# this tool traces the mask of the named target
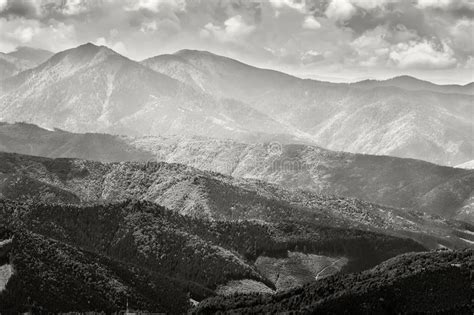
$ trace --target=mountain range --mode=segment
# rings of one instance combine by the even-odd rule
[[[58,130],[50,131],[31,124],[14,124],[2,123],[0,127],[0,151],[57,158],[77,158],[107,162],[136,161],[160,161],[170,163],[180,163],[204,170],[216,172],[241,178],[255,179],[279,185],[287,189],[300,189],[319,194],[341,196],[360,199],[383,205],[417,211],[421,211],[446,218],[454,218],[473,223],[474,170],[445,167],[417,160],[392,157],[355,154],[332,151],[309,145],[284,145],[272,143],[247,144],[234,141],[199,137],[171,136],[126,137],[103,134],[78,134]]]
[[[385,87],[394,87],[407,90],[416,91],[423,91],[421,90],[436,92],[440,93],[455,94],[465,94],[470,95],[474,94],[474,82],[469,83],[464,85],[439,85],[426,81],[420,80],[416,78],[410,76],[404,75],[385,80],[366,80],[354,83],[354,86],[366,88]]]
[[[324,226],[355,228],[404,237],[409,237],[421,243],[428,248],[437,248],[441,247],[458,248],[470,247],[473,243],[472,223],[450,220],[420,212],[397,209],[369,203],[358,199],[320,195],[302,190],[288,190],[276,185],[249,179],[236,178],[213,172],[204,171],[180,164],[157,162],[121,162],[109,163],[72,159],[52,159],[6,153],[0,153],[0,198],[37,203],[91,204],[133,199],[150,201],[187,216],[205,220],[259,220],[275,223],[289,220],[297,222],[310,222]]]
[[[355,84],[338,84],[297,78],[280,72],[253,67],[232,59],[201,51],[183,50],[171,55],[162,55],[145,60],[139,63],[124,57],[105,47],[86,44],[56,54],[40,65],[4,79],[0,86],[0,119],[8,122],[21,121],[32,122],[48,128],[59,128],[76,132],[101,132],[141,136],[175,134],[227,138],[243,142],[276,141],[283,143],[297,143],[314,144],[330,149],[350,152],[413,158],[446,165],[458,165],[473,159],[472,127],[473,101],[472,85],[460,86],[440,86],[408,77],[401,77],[385,81],[368,81]]]
[[[423,256],[412,254],[381,264],[373,270],[363,271],[402,253],[425,251],[429,248],[472,248],[474,228],[468,224],[385,207],[353,199],[315,195],[306,191],[288,190],[260,181],[235,178],[182,165],[159,162],[101,162],[62,158],[53,159],[0,152],[0,309],[12,312],[118,311],[129,308],[152,312],[182,313],[197,305],[193,312],[204,313],[244,308],[260,312],[279,304],[286,299],[298,299],[300,294],[310,295],[302,301],[319,301],[317,310],[340,308],[357,310],[351,300],[363,298],[365,307],[389,310],[404,304],[399,299],[413,298],[408,310],[425,310],[442,305],[444,309],[463,314],[467,309],[466,295],[453,290],[453,286],[466,293],[472,250],[427,253]],[[414,293],[425,292],[429,289],[435,302],[419,298]],[[329,285],[337,285],[334,294],[318,295]],[[446,291],[439,284],[440,278],[449,279]],[[306,302],[298,302],[295,307],[305,307]],[[405,294],[407,288],[413,288],[413,294]],[[422,282],[430,285],[419,287]]]
[[[455,165],[472,158],[472,142],[473,88],[472,84],[464,86],[439,86],[409,77],[401,77],[386,81],[362,82],[355,84],[336,84],[311,80],[303,80],[280,72],[256,68],[228,58],[201,51],[184,50],[171,55],[164,55],[151,58],[141,62],[156,71],[168,75],[217,96],[241,100],[278,121],[294,128],[299,135],[325,148],[360,153],[379,154],[422,159],[440,164]],[[458,94],[448,93],[455,90]]]
[[[250,139],[261,134],[272,134],[278,129],[283,135],[286,128],[266,115],[236,100],[224,100],[218,101],[210,95],[202,93],[166,75],[158,73],[103,46],[99,47],[92,44],[86,44],[77,48],[60,52],[38,67],[25,71],[2,82],[4,95],[0,97],[0,116],[7,121],[31,121],[41,125],[61,128],[74,131],[105,131],[133,135],[178,133],[207,135],[218,134],[222,137],[230,137],[235,136]]]
[[[376,314],[421,313],[471,314],[474,234],[473,105],[474,83],[463,85],[438,85],[407,76],[345,84],[302,79],[275,70],[263,69],[205,51],[185,50],[136,62],[108,48],[89,43],[57,53],[24,47],[0,56],[0,309],[2,313],[136,312],[165,313],[330,313]]]

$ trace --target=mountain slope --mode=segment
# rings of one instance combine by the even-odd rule
[[[284,260],[290,251],[304,256],[312,254],[346,256],[348,260],[343,272],[363,270],[400,253],[424,250],[422,246],[413,241],[360,230],[324,227],[308,224],[285,222],[274,224],[244,221],[236,222],[211,222],[178,215],[150,202],[128,201],[119,203],[81,206],[19,203],[0,200],[0,215],[3,224],[15,232],[6,237],[12,240],[8,261],[16,271],[16,275],[8,280],[5,292],[0,292],[0,304],[5,311],[5,305],[18,308],[27,301],[24,296],[31,295],[30,302],[52,311],[91,310],[101,310],[114,311],[123,307],[127,297],[132,306],[150,310],[164,310],[174,313],[185,310],[188,305],[186,296],[198,301],[213,295],[218,285],[240,281],[254,281],[271,291],[275,283],[262,275],[260,267],[254,263],[260,256],[275,257]],[[70,285],[71,289],[61,293],[61,287],[53,288],[55,281],[62,281],[64,286]],[[31,291],[38,284],[52,289]],[[91,305],[83,302],[89,293],[92,297]],[[77,298],[71,298],[76,290],[80,291]],[[55,305],[50,299],[57,297]],[[295,271],[294,278],[301,277]],[[150,296],[155,296],[152,303]],[[96,271],[89,270],[94,266]]]
[[[0,151],[50,157],[74,157],[91,160],[106,161],[133,161],[131,160],[145,161],[153,159],[154,155],[150,152],[141,151],[124,140],[117,136],[107,134],[89,133],[83,134],[67,132],[59,129],[49,130],[31,124],[23,123],[10,124],[4,123],[0,123]]]
[[[156,138],[148,137],[135,139],[131,143],[141,150],[155,153],[156,160],[186,164],[202,169],[220,172],[238,177],[253,178],[281,185],[288,188],[300,188],[320,193],[347,196],[401,208],[417,209],[447,217],[457,217],[472,221],[473,219],[468,210],[460,210],[474,193],[474,172],[470,170],[463,170],[440,166],[417,160],[329,151],[318,147],[302,145],[256,144],[247,145],[235,142],[198,138],[187,139],[179,138]]]
[[[3,96],[0,96],[0,119],[7,121],[27,121],[51,128],[57,127],[72,131],[117,133],[139,135],[174,134],[213,136],[251,142],[266,140],[276,140],[286,142],[315,143],[331,149],[373,154],[382,154],[421,159],[445,165],[457,165],[473,159],[472,123],[473,95],[459,93],[447,94],[438,86],[429,86],[434,91],[420,90],[412,91],[394,86],[378,86],[370,88],[300,79],[275,71],[256,68],[231,59],[205,52],[185,50],[172,55],[157,56],[138,64],[104,47],[87,44],[57,54],[39,66],[2,81]]]
[[[246,144],[233,141],[194,137],[123,137],[100,134],[76,134],[59,130],[51,131],[27,124],[0,124],[0,150],[24,154],[37,155],[55,158],[60,157],[72,157],[109,162],[122,161],[159,161],[184,164],[204,170],[217,172],[236,177],[255,179],[277,184],[290,189],[298,188],[312,191],[317,193],[351,197],[400,208],[406,208],[425,211],[434,214],[472,221],[472,206],[468,201],[474,196],[473,170],[463,170],[439,166],[416,160],[335,152],[311,146],[271,144]]]
[[[468,232],[473,228],[467,223],[455,222],[430,216],[423,213],[384,207],[354,199],[332,196],[326,196],[298,190],[285,190],[278,186],[258,181],[234,178],[216,173],[202,171],[183,165],[151,162],[143,163],[130,162],[106,163],[69,159],[50,159],[12,154],[0,153],[0,197],[34,202],[89,203],[132,199],[146,200],[162,205],[183,215],[211,220],[244,220],[255,219],[270,222],[278,222],[288,220],[300,222],[311,222],[326,226],[357,228],[413,238],[431,248],[436,248],[441,245],[451,247],[465,247],[471,245],[472,235]]]
[[[286,127],[260,112],[239,101],[215,98],[167,76],[156,72],[120,55],[104,46],[84,45],[58,53],[39,66],[2,81],[4,93],[0,98],[0,117],[6,121],[27,121],[51,128],[60,128],[72,131],[89,132],[104,132],[137,135],[160,134],[218,135],[222,137],[234,137],[244,139],[252,139],[267,135],[277,137],[280,133],[283,138],[293,139],[294,137]]]
[[[357,274],[331,276],[303,287],[273,295],[237,295],[229,297],[219,297],[202,302],[192,313],[201,314],[217,313],[226,314],[244,313],[249,314],[281,312],[311,314],[317,313],[330,314],[350,313],[355,314],[381,314],[436,313],[440,312],[462,314],[471,314],[473,310],[472,299],[473,290],[472,286],[473,250],[467,250],[458,252],[434,252],[403,255],[390,260],[370,270]]]
[[[49,51],[45,50],[32,48],[28,47],[18,47],[15,51],[8,53],[0,53],[0,80],[11,76],[24,70],[35,67],[45,61],[54,54]]]
[[[8,281],[5,290],[0,292],[0,307],[2,311],[14,313],[30,311],[34,312],[103,311],[113,312],[126,309],[127,300],[131,307],[143,310],[166,312],[184,312],[189,304],[186,293],[186,283],[175,279],[151,272],[149,270],[115,260],[100,254],[93,253],[38,234],[23,230],[8,231],[2,228],[2,234],[9,237],[13,240],[12,247],[8,252],[9,262],[14,268],[14,273]]]
[[[409,90],[404,87],[413,85],[402,83],[407,79],[398,79],[391,83],[384,84],[374,83],[373,87],[363,88],[357,85],[341,84],[299,79],[279,72],[252,67],[234,60],[202,51],[183,50],[171,55],[158,56],[145,60],[143,64],[154,70],[218,96],[236,99],[246,103],[285,125],[294,128],[293,132],[302,134],[306,138],[326,148],[359,153],[391,155],[401,157],[415,158],[446,165],[456,165],[472,159],[473,145],[471,134],[472,129],[473,93],[445,94],[447,88],[429,84],[429,90]]]

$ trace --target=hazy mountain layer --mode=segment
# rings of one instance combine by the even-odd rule
[[[234,176],[262,180],[280,185],[289,189],[298,188],[312,191],[317,193],[351,197],[396,207],[424,211],[429,213],[473,222],[474,218],[473,207],[474,171],[439,166],[421,161],[383,156],[375,156],[335,152],[312,146],[269,144],[245,144],[227,140],[191,137],[142,137],[138,138],[122,137],[100,134],[76,134],[58,130],[50,131],[27,124],[1,124],[0,129],[0,150],[10,152],[51,157],[76,157],[84,159],[107,161],[161,161],[186,164],[200,169],[212,171]]]
[[[0,196],[10,199],[37,202],[85,203],[123,200],[131,198],[152,201],[184,215],[212,220],[226,220],[257,219],[269,222],[279,222],[287,220],[302,222],[310,222],[326,226],[364,229],[403,236],[408,236],[431,248],[436,248],[442,245],[450,247],[462,247],[471,246],[474,240],[471,233],[472,226],[430,216],[423,213],[379,206],[355,199],[327,196],[296,190],[286,190],[274,185],[258,181],[234,178],[216,173],[203,171],[183,165],[151,162],[143,163],[132,162],[106,163],[69,159],[50,159],[12,154],[0,153]]]
[[[0,119],[8,121],[27,121],[51,128],[57,127],[72,131],[118,133],[132,135],[147,135],[170,134],[210,136],[243,140],[249,142],[275,139],[285,142],[315,143],[327,148],[352,152],[389,155],[421,159],[445,165],[457,165],[473,159],[472,127],[473,99],[471,86],[439,86],[407,77],[399,77],[390,81],[361,83],[353,85],[304,80],[278,72],[256,68],[231,59],[205,52],[185,50],[172,55],[163,55],[138,63],[126,58],[107,48],[88,44],[56,54],[38,67],[20,73],[1,82],[0,101]]]
[[[45,50],[26,47],[18,47],[15,51],[8,53],[0,53],[0,80],[7,78],[27,69],[35,67],[45,61],[53,55],[53,53]]]
[[[212,96],[197,90],[170,77],[156,72],[138,63],[126,58],[103,46],[99,47],[91,44],[87,44],[57,54],[39,66],[2,81],[3,97],[0,91],[0,118],[6,121],[27,121],[51,128],[56,127],[72,131],[87,132],[104,132],[134,135],[160,134],[215,135],[226,138],[236,138],[249,140],[275,137],[285,139],[295,138],[290,129],[261,112],[237,100],[225,99],[216,99]]]
[[[474,83],[470,83],[465,85],[439,85],[429,82],[417,79],[413,77],[407,76],[399,76],[391,79],[383,80],[366,80],[351,84],[358,87],[368,88],[381,87],[397,87],[403,89],[414,91],[429,91],[441,93],[454,94],[461,94],[474,95]]]
[[[462,86],[439,86],[409,77],[402,77],[380,82],[371,81],[354,84],[335,84],[311,80],[304,80],[278,72],[256,68],[228,58],[201,51],[184,50],[171,55],[161,55],[141,62],[150,68],[212,94],[242,101],[285,125],[293,127],[294,131],[324,147],[331,149],[370,154],[381,154],[420,159],[446,165],[456,165],[472,159],[473,145],[472,138],[473,92],[472,85]]]

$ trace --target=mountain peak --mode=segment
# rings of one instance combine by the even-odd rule
[[[172,54],[174,55],[182,57],[189,57],[194,56],[194,57],[198,56],[203,57],[203,56],[207,57],[216,58],[224,58],[229,59],[226,57],[222,56],[212,53],[208,51],[203,50],[183,49],[182,49]]]
[[[202,53],[213,54],[208,51],[203,50],[191,49],[182,49],[177,51],[173,54],[181,55],[179,54],[189,54],[198,53]]]
[[[74,62],[84,63],[88,63],[88,64],[102,61],[111,56],[122,56],[111,49],[105,46],[99,46],[89,42],[78,46],[61,52],[54,55],[51,59],[54,63],[61,62],[66,57],[71,60],[74,60]]]
[[[106,46],[102,45],[96,45],[90,42],[87,42],[87,43],[80,45],[75,48],[72,49],[74,49],[86,52],[91,52],[96,53],[102,51],[111,52],[117,54],[116,52]]]
[[[209,63],[209,62],[213,64],[218,63],[226,65],[241,67],[248,69],[252,68],[256,68],[239,60],[229,57],[217,54],[204,50],[183,49],[174,53],[173,55],[182,58],[188,62],[193,60],[195,61]]]
[[[399,75],[401,76],[396,76],[392,78],[385,80],[388,81],[407,81],[424,82],[428,82],[409,75]]]

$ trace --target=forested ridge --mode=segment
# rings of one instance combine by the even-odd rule
[[[259,290],[280,294],[278,282],[259,261],[267,259],[277,259],[288,262],[296,256],[314,260],[313,254],[322,257],[316,271],[303,274],[299,266],[289,267],[290,284],[314,282],[317,272],[325,267],[323,262],[343,259],[348,261],[325,276],[338,272],[344,279],[402,253],[423,251],[443,245],[463,248],[470,241],[472,228],[469,224],[378,205],[355,199],[320,195],[308,191],[290,190],[256,180],[241,179],[177,164],[149,162],[105,163],[73,159],[53,159],[0,153],[0,223],[12,233],[13,249],[6,260],[16,271],[0,295],[0,308],[21,312],[33,307],[45,311],[59,312],[97,310],[116,311],[123,307],[124,298],[136,309],[180,314],[194,303],[213,297],[224,288],[245,292],[239,285],[251,283]],[[33,292],[35,287],[21,284],[27,282],[43,287],[47,290]],[[49,291],[59,295],[57,307],[49,295]],[[167,292],[176,292],[176,299],[169,300]],[[78,294],[77,304],[72,302],[78,293],[74,290],[82,290],[85,295]],[[21,300],[10,303],[11,296],[19,296]],[[149,300],[154,294],[161,298]],[[99,269],[105,276],[95,274]],[[73,290],[65,290],[69,284]]]
[[[3,313],[15,313],[31,311],[35,313],[41,312],[98,311],[114,312],[125,309],[127,300],[133,308],[149,311],[179,313],[184,312],[190,306],[186,292],[193,286],[199,287],[198,285],[169,277],[132,264],[128,264],[110,257],[71,246],[59,241],[22,229],[7,230],[1,228],[4,235],[6,230],[13,241],[12,248],[9,253],[9,262],[13,265],[15,272],[9,280],[4,291],[0,292],[0,308]]]
[[[216,297],[206,300],[192,311],[196,314],[208,314],[212,313],[221,314],[256,314],[281,312],[296,314],[425,314],[472,314],[474,307],[473,303],[474,251],[470,249],[459,251],[445,251],[405,254],[389,260],[372,269],[363,272],[346,275],[342,274],[337,274],[295,289],[273,295],[253,294],[245,294],[222,297]]]
[[[274,284],[259,273],[253,263],[259,255],[285,257],[289,251],[296,251],[329,255],[342,255],[350,258],[345,272],[363,270],[393,256],[409,251],[421,251],[425,248],[414,241],[361,230],[335,228],[295,222],[269,223],[258,221],[209,221],[181,215],[150,202],[132,200],[116,203],[108,203],[84,206],[57,204],[23,203],[0,199],[0,217],[4,226],[13,232],[14,247],[11,261],[21,279],[11,278],[8,288],[0,296],[4,297],[2,307],[8,307],[7,297],[20,289],[14,285],[32,277],[32,282],[39,281],[29,270],[48,273],[51,277],[41,277],[44,287],[53,286],[65,276],[68,268],[50,270],[49,261],[59,254],[64,264],[70,264],[80,256],[82,260],[76,264],[89,264],[96,259],[107,260],[106,269],[111,267],[112,262],[126,268],[136,268],[158,277],[163,275],[179,283],[175,288],[183,296],[198,300],[211,296],[218,285],[224,284],[231,280],[250,279],[260,282],[271,288],[275,288]],[[64,303],[63,311],[74,309],[86,310],[89,305],[105,305],[103,309],[111,309],[116,300],[108,300],[102,304],[91,301],[73,305]],[[48,304],[42,303],[40,292],[30,298],[50,311]],[[15,266],[22,261],[33,265],[36,261],[39,265],[26,268]],[[91,285],[102,285],[95,281],[79,284],[87,291]],[[32,287],[21,287],[21,294],[29,294]],[[144,302],[140,305],[138,297],[131,295],[130,300],[137,299],[137,305],[152,307]],[[63,247],[74,253],[62,257]],[[100,297],[111,289],[100,287]],[[173,306],[159,304],[174,313]],[[135,279],[136,290],[143,286]],[[66,296],[71,291],[64,290]],[[76,275],[82,274],[81,268]]]
[[[468,246],[468,241],[473,240],[472,236],[459,237],[457,230],[474,230],[468,223],[449,220],[421,212],[397,209],[370,203],[357,199],[315,194],[309,191],[283,189],[279,186],[259,181],[231,177],[212,172],[203,171],[183,165],[160,162],[138,163],[139,162],[105,163],[73,159],[52,159],[6,153],[0,153],[0,177],[4,183],[0,187],[0,194],[5,198],[16,200],[49,203],[84,204],[121,201],[129,199],[148,200],[185,215],[212,220],[248,220],[257,219],[269,222],[277,222],[290,219],[295,221],[314,222],[323,225],[362,229],[402,236],[408,236],[431,248],[436,248],[440,245],[460,248]]]

